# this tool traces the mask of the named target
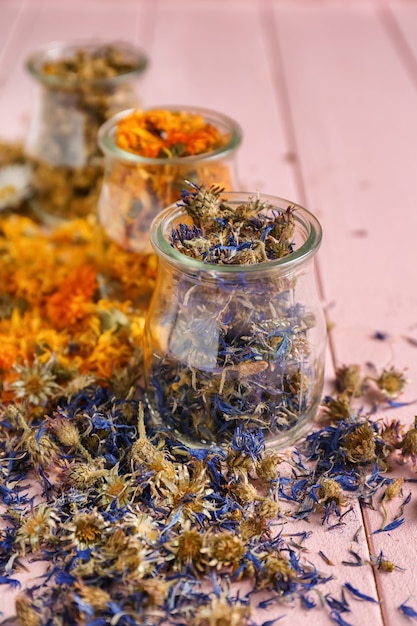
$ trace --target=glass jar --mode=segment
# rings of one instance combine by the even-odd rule
[[[220,446],[229,442],[237,428],[262,430],[267,447],[283,446],[295,441],[310,428],[320,401],[323,386],[326,334],[326,327],[315,278],[313,259],[320,245],[322,233],[318,220],[302,206],[291,204],[294,209],[295,228],[291,253],[280,259],[249,265],[214,265],[184,255],[171,244],[170,236],[180,224],[193,225],[182,206],[173,205],[159,214],[152,224],[150,237],[159,260],[158,279],[145,322],[144,351],[146,393],[151,415],[156,426],[190,447]],[[260,201],[270,203],[270,211],[285,211],[290,203],[277,197],[260,195]],[[222,195],[233,208],[247,200],[250,193],[228,192]]]
[[[53,225],[63,220],[84,217],[95,212],[103,174],[103,158],[97,146],[98,129],[106,120],[117,112],[133,106],[140,106],[136,82],[147,66],[147,60],[143,52],[125,43],[68,45],[64,43],[54,43],[36,52],[27,59],[26,66],[31,76],[37,81],[39,89],[25,147],[25,151],[32,165],[33,210],[45,223]]]
[[[149,236],[151,222],[162,209],[179,200],[186,181],[209,184],[215,183],[227,189],[238,188],[236,160],[236,154],[242,138],[241,129],[235,121],[225,115],[205,109],[188,107],[171,107],[167,108],[153,107],[144,112],[162,111],[201,116],[203,120],[217,129],[224,137],[224,146],[212,151],[185,157],[145,157],[119,148],[116,143],[115,134],[119,123],[132,114],[133,110],[119,113],[105,123],[99,132],[99,144],[105,155],[105,171],[102,189],[98,205],[98,214],[100,247],[99,258],[102,295],[112,299],[129,300],[138,308],[147,308],[152,291],[144,287],[144,280],[149,287],[148,275],[157,270]]]

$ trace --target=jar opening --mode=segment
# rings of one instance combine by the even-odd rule
[[[278,269],[283,273],[290,272],[313,257],[320,247],[322,236],[321,225],[315,216],[305,208],[281,198],[262,194],[258,198],[269,205],[268,210],[283,212],[290,206],[293,210],[295,226],[293,240],[293,248],[291,252],[281,258],[250,264],[220,264],[203,261],[186,255],[172,245],[171,240],[173,230],[178,229],[182,223],[192,229],[193,221],[180,203],[170,206],[156,216],[151,226],[150,236],[152,245],[156,253],[167,262],[174,265],[180,265],[184,271],[201,273],[215,277],[221,275],[225,277],[243,273],[247,276],[252,275],[256,278],[257,273]],[[231,207],[235,207],[257,195],[249,192],[232,192],[226,191],[220,195]]]
[[[181,165],[188,166],[203,160],[207,161],[219,159],[223,159],[236,150],[242,141],[242,131],[239,125],[231,118],[223,114],[207,109],[195,107],[169,105],[149,108],[144,113],[155,111],[165,111],[175,113],[184,113],[192,115],[200,115],[204,121],[216,128],[225,138],[225,144],[215,149],[189,156],[150,157],[137,154],[123,149],[117,145],[115,138],[116,130],[120,122],[135,113],[135,109],[130,109],[117,114],[103,124],[99,131],[98,138],[99,145],[104,154],[110,157],[140,165]]]
[[[142,50],[134,47],[125,42],[114,41],[106,43],[79,43],[69,44],[62,42],[53,42],[30,55],[26,61],[26,67],[33,77],[50,88],[76,88],[86,85],[103,86],[131,79],[140,74],[145,70],[148,64],[148,59]]]

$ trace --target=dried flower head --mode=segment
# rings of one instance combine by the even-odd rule
[[[59,519],[54,509],[45,503],[40,503],[29,514],[22,518],[22,523],[16,534],[16,541],[24,555],[26,551],[26,546],[30,547],[31,552],[36,552],[40,550],[42,544],[46,542],[50,539]]]
[[[98,483],[103,481],[103,478],[107,475],[108,471],[107,469],[103,469],[103,459],[96,459],[94,462],[92,461],[86,463],[80,462],[76,462],[72,463],[61,471],[62,481],[79,489],[87,489]]]
[[[12,164],[0,168],[0,211],[10,208],[16,208],[30,195],[30,170],[28,165],[16,164]]]
[[[375,379],[376,384],[382,393],[389,399],[395,399],[402,393],[406,385],[409,381],[405,376],[404,371],[400,371],[394,367],[389,368],[391,369],[384,369],[378,378]]]
[[[175,480],[172,482],[167,481],[160,485],[160,493],[164,498],[163,502],[172,507],[174,511],[180,510],[184,518],[193,518],[199,514],[210,518],[210,511],[214,508],[214,504],[210,501],[209,497],[213,492],[206,474],[206,469],[202,461],[194,459],[187,465],[177,465]]]
[[[323,401],[323,410],[324,414],[329,420],[337,422],[338,421],[343,421],[351,419],[355,419],[355,414],[351,404],[351,394],[346,390],[335,398],[328,396],[325,397]]]
[[[346,501],[342,488],[336,480],[330,478],[322,477],[319,481],[319,487],[317,492],[318,502],[321,505],[326,507],[330,504],[336,506],[339,511]]]
[[[21,594],[16,597],[15,602],[16,617],[19,626],[42,626],[44,623],[44,617],[39,607],[34,604],[29,596],[25,594]]]
[[[18,364],[14,364],[14,370],[18,373],[18,378],[10,386],[14,392],[17,399],[23,398],[30,403],[35,405],[44,404],[52,397],[56,394],[59,389],[53,369],[55,363],[53,358],[46,363],[41,363],[36,357],[32,365],[26,363],[22,365]]]
[[[268,484],[272,481],[278,480],[279,476],[279,472],[278,467],[282,461],[281,456],[275,451],[267,450],[262,456],[256,463],[256,473],[259,479],[264,482]]]
[[[376,450],[375,431],[371,424],[367,421],[357,427],[346,435],[344,443],[347,457],[352,463],[361,463],[365,464],[370,463],[376,459]]]
[[[88,585],[84,583],[81,579],[80,579],[75,582],[74,586],[76,592],[82,600],[84,602],[91,606],[94,611],[103,611],[111,600],[111,595],[106,591],[96,586]]]
[[[252,612],[251,608],[247,605],[235,602],[231,602],[223,592],[218,596],[214,596],[211,600],[210,604],[198,607],[190,622],[190,626],[244,626],[250,623],[250,619]]]
[[[188,569],[199,574],[205,571],[208,565],[208,559],[203,549],[205,546],[205,535],[196,529],[191,529],[189,521],[187,521],[180,535],[166,544],[168,551],[172,553],[174,557],[174,567],[178,570]]]
[[[283,592],[291,587],[291,580],[295,577],[295,573],[290,564],[283,556],[278,553],[274,554],[268,554],[263,561],[263,565],[262,578],[260,588],[273,589],[280,592]]]
[[[362,390],[362,379],[359,365],[354,364],[348,366],[344,365],[336,369],[336,389],[341,393],[345,392],[349,395],[355,397],[360,397]]]
[[[402,440],[398,446],[400,448],[402,455],[405,460],[411,459],[412,462],[415,466],[417,463],[417,415],[415,419],[414,427],[410,428],[405,434]]]
[[[215,567],[219,570],[225,568],[232,568],[232,571],[236,571],[240,566],[247,551],[246,545],[243,538],[225,531],[215,535],[208,535],[206,538],[206,546],[202,548],[202,552],[207,554],[210,558],[209,565]]]
[[[71,542],[71,544],[81,549],[85,549],[100,543],[104,540],[107,525],[101,513],[93,509],[89,512],[82,512],[75,516],[74,520],[71,523],[65,524],[65,529],[67,533],[67,540]]]

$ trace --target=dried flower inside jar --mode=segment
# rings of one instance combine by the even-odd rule
[[[132,106],[138,106],[139,100],[135,81],[144,70],[148,61],[142,52],[124,43],[75,45],[53,44],[34,53],[27,61],[26,66],[30,73],[37,81],[40,88],[38,101],[32,121],[25,149],[33,165],[34,210],[46,222],[83,217],[95,211],[103,173],[102,157],[97,145],[97,136],[100,126],[115,113]]]
[[[101,248],[102,290],[105,296],[117,299],[129,299],[137,305],[140,300],[147,300],[137,284],[139,276],[130,269],[138,256],[151,254],[152,250],[149,238],[149,231],[152,220],[161,210],[179,199],[186,180],[209,185],[216,182],[229,188],[236,187],[235,162],[236,151],[241,141],[241,130],[233,120],[222,114],[203,109],[180,107],[172,107],[168,109],[129,110],[119,114],[104,124],[99,133],[99,144],[106,157],[106,169],[98,209],[99,220],[102,239]]]
[[[324,318],[317,291],[312,261],[321,241],[321,226],[313,215],[301,207],[274,197],[222,191],[219,187],[193,186],[192,190],[183,192],[182,202],[165,209],[154,221],[151,228],[151,240],[159,259],[158,281],[147,316],[144,339],[145,372],[148,403],[156,424],[188,445],[195,446],[221,445],[230,441],[237,427],[245,429],[262,429],[267,445],[274,446],[286,444],[298,438],[310,426],[319,403],[323,384],[324,354],[326,334]]]

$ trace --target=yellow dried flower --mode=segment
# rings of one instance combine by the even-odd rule
[[[32,602],[28,596],[22,594],[16,597],[15,602],[16,617],[19,626],[40,626],[43,622],[42,616],[38,610],[33,606]]]
[[[206,546],[202,548],[202,552],[208,554],[210,558],[209,565],[214,566],[219,570],[224,568],[231,567],[232,571],[236,571],[240,566],[243,559],[246,553],[247,548],[243,539],[226,531],[224,531],[216,535],[206,537]]]
[[[16,534],[16,543],[20,546],[23,556],[26,552],[26,546],[29,545],[31,552],[35,552],[39,550],[42,544],[50,539],[52,530],[56,528],[56,525],[59,519],[53,509],[45,503],[41,503],[35,507],[33,511],[27,516],[22,518],[22,522]]]
[[[398,397],[403,391],[408,381],[403,373],[394,367],[392,367],[388,370],[384,369],[380,376],[374,380],[381,391],[387,398],[394,399]]]
[[[102,515],[96,510],[92,509],[89,513],[82,512],[74,516],[73,521],[65,526],[67,533],[67,540],[71,541],[71,544],[81,549],[86,549],[97,544],[102,542],[105,536],[107,525]]]
[[[370,423],[369,422],[365,422],[346,435],[344,448],[345,446],[347,457],[352,463],[369,463],[375,460],[376,454],[375,432]]]
[[[100,587],[86,585],[81,578],[74,583],[75,590],[77,590],[77,594],[88,604],[96,611],[100,611],[104,610],[111,599],[110,594],[104,590],[99,588]]]
[[[28,402],[35,405],[44,404],[52,397],[56,394],[59,387],[55,381],[56,377],[52,370],[55,364],[52,359],[45,364],[40,363],[36,357],[32,365],[26,363],[23,365],[15,364],[14,369],[18,375],[18,379],[13,382],[10,386],[14,393],[16,399],[23,398]]]
[[[414,427],[409,429],[405,434],[402,441],[399,445],[402,454],[405,460],[411,459],[414,465],[416,464],[417,458],[417,415],[415,419]]]
[[[176,569],[181,569],[185,567],[201,573],[205,570],[208,564],[207,556],[203,550],[205,543],[204,535],[195,529],[191,529],[188,519],[181,534],[166,545],[167,549],[174,555]]]
[[[327,478],[321,478],[319,482],[318,497],[319,504],[325,506],[331,503],[335,503],[338,508],[340,508],[345,504],[345,499],[343,491],[338,482],[333,479]]]
[[[325,416],[332,421],[344,421],[355,418],[355,415],[351,405],[351,396],[349,392],[345,391],[335,398],[329,396],[324,399],[323,404],[323,411]]]
[[[209,605],[204,605],[197,608],[195,613],[191,619],[190,626],[240,626],[245,623],[250,618],[252,611],[250,607],[242,604],[235,603],[231,604],[224,593],[217,597],[213,597]]]
[[[341,393],[346,392],[349,396],[358,397],[361,395],[362,387],[362,380],[359,365],[350,365],[348,366],[344,365],[336,369],[335,376],[336,374],[336,388]]]
[[[275,451],[267,451],[262,455],[261,459],[256,462],[256,473],[259,479],[266,483],[269,483],[274,480],[277,480],[279,476],[278,466],[282,461],[280,455]]]
[[[263,563],[264,569],[263,579],[260,582],[260,588],[274,589],[277,583],[286,582],[292,578],[295,578],[294,573],[288,561],[278,553],[276,554],[268,554]]]

